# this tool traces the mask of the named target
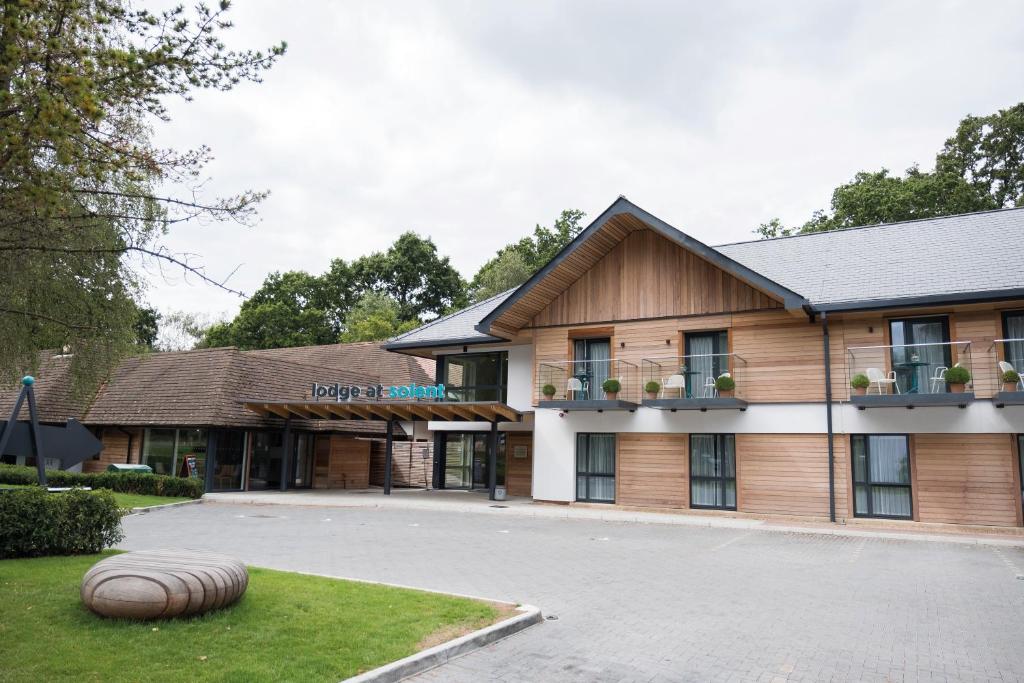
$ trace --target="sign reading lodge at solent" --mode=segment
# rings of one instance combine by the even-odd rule
[[[318,400],[325,398],[342,402],[362,397],[380,399],[443,399],[445,395],[445,385],[441,384],[427,386],[414,383],[406,385],[393,385],[386,388],[381,384],[362,387],[355,385],[313,383],[312,387],[311,396]]]

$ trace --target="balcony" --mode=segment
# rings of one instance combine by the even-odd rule
[[[1024,373],[1024,338],[1011,338],[1009,339],[995,339],[990,350],[990,357],[995,360],[992,367],[994,384],[996,390],[993,394],[993,402],[996,407],[1015,406],[1024,405]],[[1003,350],[1003,359],[999,360],[999,350]],[[1017,381],[1012,381],[1013,373],[1018,374]]]
[[[638,407],[640,374],[636,364],[616,359],[591,359],[593,360],[543,362],[538,365],[536,390],[539,397],[538,407],[556,409],[566,411],[581,410],[602,412],[606,410],[625,410],[634,411]],[[605,390],[609,380],[616,380],[620,386],[618,393]]]
[[[953,341],[857,347],[847,348],[847,380],[851,393],[850,402],[859,409],[883,407],[904,407],[910,410],[917,407],[952,406],[963,408],[975,400],[971,341]],[[963,383],[946,381],[949,379],[964,379]]]
[[[646,358],[641,361],[644,392],[642,406],[662,410],[697,410],[702,411],[735,409],[746,411],[747,403],[743,397],[748,385],[746,373],[746,362],[739,354],[726,353]],[[652,381],[658,385],[658,391],[647,393],[646,388]],[[724,375],[733,381],[733,389],[727,389],[728,382],[721,379]]]

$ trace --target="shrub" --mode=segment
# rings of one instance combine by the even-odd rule
[[[542,389],[542,394],[546,397],[553,397],[556,392],[556,387],[551,384],[545,384]]]
[[[652,393],[656,393],[660,391],[661,387],[660,383],[652,380],[647,382],[644,388],[645,392]]]
[[[1015,384],[1020,381],[1020,377],[1019,373],[1014,370],[1009,370],[1002,373],[1002,382],[1007,383],[1013,383]]]
[[[199,498],[203,495],[204,487],[203,480],[162,475],[131,473],[102,472],[98,473],[82,473],[59,470],[47,472],[48,484],[57,487],[88,487],[96,489],[107,489],[122,493]],[[30,467],[0,464],[0,484],[38,484],[36,468]]]
[[[27,557],[96,553],[119,542],[123,537],[121,526],[121,513],[110,491],[89,492],[77,490],[51,494],[39,487],[4,491],[0,496],[0,558]]]
[[[715,381],[715,386],[718,391],[731,391],[735,389],[735,381],[731,376],[725,375],[721,375]]]
[[[618,379],[610,378],[605,380],[602,384],[602,388],[605,392],[610,393],[618,393],[621,389],[621,384]]]
[[[867,389],[870,385],[870,381],[866,374],[858,373],[853,376],[850,383],[851,387],[856,389],[863,388]]]
[[[945,371],[945,382],[952,384],[966,384],[970,381],[971,376],[968,370],[961,366],[954,366]]]

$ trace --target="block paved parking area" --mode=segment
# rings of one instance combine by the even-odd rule
[[[204,548],[232,554],[253,565],[373,580],[533,604],[557,618],[417,677],[426,681],[1024,681],[1024,579],[1024,552],[1022,548],[738,529],[628,523],[423,510],[338,508],[206,503],[127,517],[123,548]]]

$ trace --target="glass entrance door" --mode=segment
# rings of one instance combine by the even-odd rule
[[[939,367],[950,367],[952,363],[947,318],[939,318],[917,318],[890,321],[891,345],[892,343],[891,362],[902,392],[907,393],[942,393],[947,390],[943,382],[930,382]]]
[[[472,489],[489,488],[488,468],[488,445],[489,434],[482,432],[445,432],[442,437],[443,441],[444,465],[444,487],[450,489]],[[498,485],[505,485],[505,434],[498,433],[497,474],[496,481]]]

